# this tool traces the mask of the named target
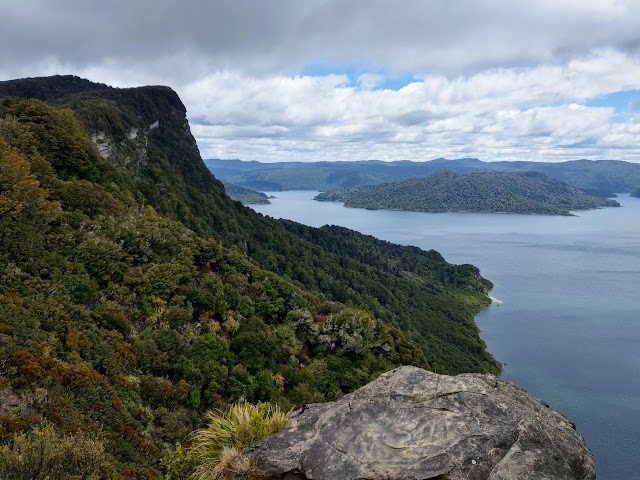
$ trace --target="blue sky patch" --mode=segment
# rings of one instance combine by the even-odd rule
[[[312,64],[304,67],[298,74],[305,76],[325,76],[333,74],[340,75],[347,75],[351,81],[351,86],[358,86],[358,79],[361,74],[368,74],[381,75],[382,79],[372,90],[383,90],[387,89],[396,91],[413,82],[417,81],[413,74],[394,75],[390,75],[382,71],[373,71],[358,65],[352,65],[345,67],[336,67],[319,64]]]
[[[623,123],[628,120],[629,114],[640,111],[640,90],[628,90],[624,91],[615,92],[602,96],[585,100],[582,104],[588,107],[608,107],[614,109],[615,114],[608,118],[610,123]],[[526,112],[534,108],[545,107],[559,107],[566,103],[543,103],[534,107],[530,105],[518,107],[519,112]]]
[[[405,86],[418,80],[415,79],[413,75],[404,75],[400,76],[385,76],[383,81],[375,89],[388,89],[397,91]]]
[[[589,99],[585,102],[585,105],[591,107],[610,107],[615,109],[619,113],[626,113],[640,110],[640,90],[634,89],[635,90],[630,90],[614,92],[600,97]]]

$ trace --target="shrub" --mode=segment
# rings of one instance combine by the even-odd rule
[[[103,443],[99,440],[93,439],[83,434],[65,436],[58,433],[51,424],[46,423],[26,433],[19,433],[15,435],[12,443],[0,446],[0,478],[8,480],[20,480],[25,479],[40,480],[87,479],[98,478],[98,471],[105,458]]]
[[[208,427],[194,432],[191,437],[192,443],[190,449],[190,453],[196,465],[192,478],[198,480],[203,480],[213,478],[224,478],[223,471],[243,466],[249,468],[250,464],[241,455],[241,449],[271,434],[282,430],[285,426],[289,416],[289,412],[282,412],[279,407],[266,403],[260,403],[253,405],[246,403],[232,405],[227,413],[211,411],[207,416],[209,423]]]

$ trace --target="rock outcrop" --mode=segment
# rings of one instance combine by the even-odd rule
[[[490,375],[464,374],[453,377],[439,375],[414,367],[402,367],[384,374],[380,378],[335,402],[308,405],[294,412],[285,431],[275,434],[245,450],[246,455],[255,458],[257,466],[271,478],[297,480],[433,479],[448,480],[595,479],[595,467],[591,452],[576,431],[572,422],[514,384],[498,380]]]

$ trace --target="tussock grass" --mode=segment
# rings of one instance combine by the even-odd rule
[[[229,473],[249,475],[250,471],[255,469],[251,460],[241,454],[243,448],[271,434],[282,430],[286,425],[290,412],[282,412],[278,406],[265,403],[252,404],[242,403],[231,406],[228,412],[213,411],[208,413],[208,427],[192,432],[190,452],[197,466],[191,478],[196,480],[225,479]]]

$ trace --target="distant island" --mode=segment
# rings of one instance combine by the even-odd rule
[[[638,189],[632,192],[631,195],[632,197],[636,197],[640,198],[640,188],[638,188]]]
[[[245,204],[270,204],[269,198],[266,194],[251,189],[226,182],[223,182],[226,194],[234,200],[239,201]]]
[[[591,195],[541,172],[486,172],[463,174],[447,170],[442,170],[427,176],[395,182],[376,185],[341,188],[319,194],[314,199],[320,201],[343,201],[347,207],[374,209],[401,210],[432,212],[482,212],[557,215],[572,215],[569,211],[621,206],[616,201]]]

